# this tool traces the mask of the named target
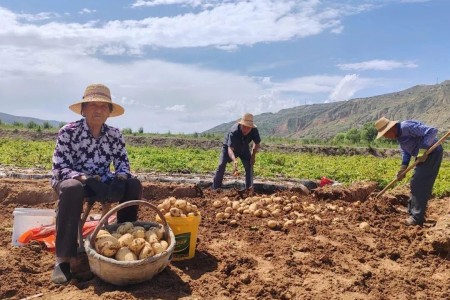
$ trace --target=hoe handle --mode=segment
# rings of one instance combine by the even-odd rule
[[[431,153],[432,151],[446,140],[446,138],[450,136],[450,130],[433,145],[429,148],[426,152],[427,155]],[[381,195],[385,193],[387,189],[388,189],[399,180],[397,178],[392,181],[381,191],[376,195],[376,198],[380,197]],[[415,162],[402,172],[400,175],[404,175],[416,166],[418,163],[416,160]]]

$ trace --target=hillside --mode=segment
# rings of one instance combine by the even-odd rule
[[[267,113],[255,116],[255,122],[258,126],[261,135],[297,138],[304,138],[308,137],[321,138],[333,137],[336,133],[348,130],[353,127],[359,127],[369,122],[373,122],[381,116],[396,120],[411,119],[417,119],[434,126],[445,132],[450,129],[450,79],[439,84],[433,85],[420,85],[398,92],[371,97],[331,103],[305,105],[282,110],[276,113]],[[232,121],[215,127],[204,132],[206,133],[223,133],[236,121]]]
[[[53,127],[54,127],[58,128],[61,122],[60,121],[50,120],[45,120],[29,117],[17,116],[4,113],[0,113],[0,118],[1,122],[8,124],[12,124],[16,122],[24,124],[26,124],[30,122],[33,122],[39,125],[43,125],[45,123],[43,122],[47,122]]]

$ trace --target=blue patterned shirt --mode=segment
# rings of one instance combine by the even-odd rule
[[[91,134],[84,118],[81,120],[67,124],[60,129],[52,160],[52,186],[54,187],[61,181],[77,177],[82,175],[89,176],[99,175],[102,182],[107,182],[114,178],[115,174],[121,174],[131,177],[128,157],[123,137],[119,129],[103,124],[101,131],[100,137],[96,139]],[[115,173],[111,173],[110,166],[113,162]]]
[[[428,126],[418,121],[412,120],[407,120],[399,123],[397,140],[400,146],[402,157],[402,165],[408,165],[410,161],[412,156],[417,157],[420,149],[427,149],[431,147],[437,140],[437,134],[438,130],[436,128]],[[437,151],[442,151],[442,146],[440,146],[434,150]]]

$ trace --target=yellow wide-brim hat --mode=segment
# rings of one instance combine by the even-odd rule
[[[384,117],[381,117],[380,119],[375,122],[375,128],[377,129],[378,133],[376,139],[378,139],[385,135],[393,126],[398,123],[398,120],[394,121],[390,121],[390,120]]]
[[[253,118],[253,115],[249,113],[245,113],[238,123],[245,126],[253,128],[254,128],[258,127],[254,124]]]
[[[69,109],[78,114],[82,114],[82,103],[97,102],[103,102],[111,104],[113,108],[109,116],[109,117],[113,117],[121,115],[124,113],[124,108],[117,104],[112,102],[111,95],[109,88],[102,84],[90,84],[85,90],[82,100],[76,103],[69,106]]]

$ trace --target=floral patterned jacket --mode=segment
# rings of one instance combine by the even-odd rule
[[[123,174],[130,178],[131,176],[129,162],[124,140],[122,135],[119,129],[103,124],[100,137],[96,139],[91,134],[84,118],[81,120],[67,124],[60,129],[52,160],[52,186],[55,187],[61,181],[73,178],[82,175],[90,176],[99,175],[102,182],[108,182],[113,179],[116,174]],[[111,173],[110,166],[113,162],[115,173]]]

